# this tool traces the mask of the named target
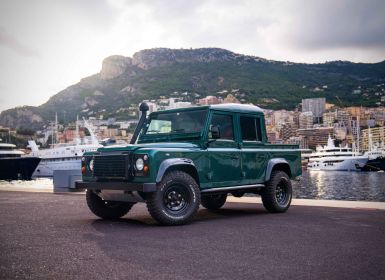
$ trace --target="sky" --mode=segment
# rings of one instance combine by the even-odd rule
[[[18,106],[27,105],[37,106],[45,102],[53,95],[85,77],[99,72],[104,58],[115,54],[129,56],[140,50],[159,47],[174,48],[188,48],[219,47],[238,53],[257,56],[274,60],[314,63],[336,60],[344,60],[375,63],[385,60],[385,0],[194,0],[12,0],[0,0],[0,111]]]

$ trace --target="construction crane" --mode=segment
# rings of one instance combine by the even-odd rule
[[[336,97],[339,103],[341,108],[345,107],[344,106],[340,98],[336,95],[335,97]]]

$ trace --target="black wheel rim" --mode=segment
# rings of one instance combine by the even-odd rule
[[[118,208],[123,205],[122,204],[121,202],[111,201],[104,201],[104,205],[109,208]]]
[[[284,206],[287,204],[290,197],[288,184],[286,180],[282,179],[281,179],[277,185],[275,190],[275,194],[276,200],[279,205]]]
[[[166,211],[171,214],[175,215],[183,213],[190,206],[191,202],[191,195],[188,189],[182,185],[176,184],[169,186],[164,193],[163,200],[165,208]]]
[[[215,201],[217,201],[221,200],[222,196],[223,195],[220,194],[216,195],[211,195],[210,198]]]

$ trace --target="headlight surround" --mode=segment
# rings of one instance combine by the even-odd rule
[[[136,162],[135,163],[136,170],[141,171],[143,170],[144,166],[144,160],[141,158],[137,158]]]
[[[141,177],[142,176],[148,176],[149,174],[149,163],[150,159],[148,154],[136,154],[134,158],[134,175],[137,176]]]

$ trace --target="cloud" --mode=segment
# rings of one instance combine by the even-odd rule
[[[342,55],[341,59],[374,61],[383,60],[385,56],[385,22],[385,0],[341,0],[337,1],[293,0],[288,1],[278,0],[261,0],[257,1],[247,0],[234,1],[226,0],[205,0],[189,1],[171,0],[166,2],[158,0],[123,0],[109,2],[119,11],[114,40],[130,49],[135,49],[158,47],[184,48],[195,47],[219,47],[238,52],[274,59],[315,62],[321,62],[331,59],[338,59],[338,55]]]
[[[66,0],[59,3],[50,4],[52,5],[59,6],[63,9],[65,9],[67,13],[78,20],[82,18],[87,25],[95,27],[102,30],[108,29],[115,21],[119,11],[115,6],[109,4],[108,1],[98,0]],[[52,3],[52,0],[48,1]]]
[[[218,47],[225,48],[239,52],[258,49],[262,44],[261,31],[277,21],[269,15],[271,7],[269,1],[260,1],[262,9],[253,1],[240,1],[242,2],[213,0],[207,1],[168,1],[166,6],[163,1],[156,0],[148,1],[115,1],[111,2],[120,12],[115,29],[116,37],[120,40],[114,39],[110,41],[126,41],[131,49],[136,46],[136,52],[142,48],[163,47],[179,48],[202,47]]]
[[[10,34],[2,27],[0,27],[0,45],[4,46],[10,49],[16,53],[22,56],[29,57],[37,57],[39,56],[39,52],[37,50],[26,45],[21,42],[16,38]]]
[[[0,89],[0,96],[4,101],[0,102],[0,110],[19,104],[39,105],[60,90],[100,70],[101,62],[105,57],[115,54],[130,56],[143,49],[159,47],[176,48],[188,48],[217,47],[244,54],[253,55],[269,59],[302,62],[324,62],[328,60],[349,60],[357,62],[377,62],[385,59],[385,0],[379,0],[244,0],[195,0],[191,1],[179,0],[61,0],[0,0],[0,82],[6,89]],[[40,59],[25,59],[38,56]]]
[[[360,48],[363,50],[373,48],[385,48],[385,1],[381,0],[369,0],[365,1],[357,0],[346,0],[300,1],[298,0],[291,3],[287,10],[287,16],[283,16],[282,25],[280,30],[276,32],[276,36],[282,36],[286,42],[300,49],[308,49],[312,50],[325,49],[354,48]]]

